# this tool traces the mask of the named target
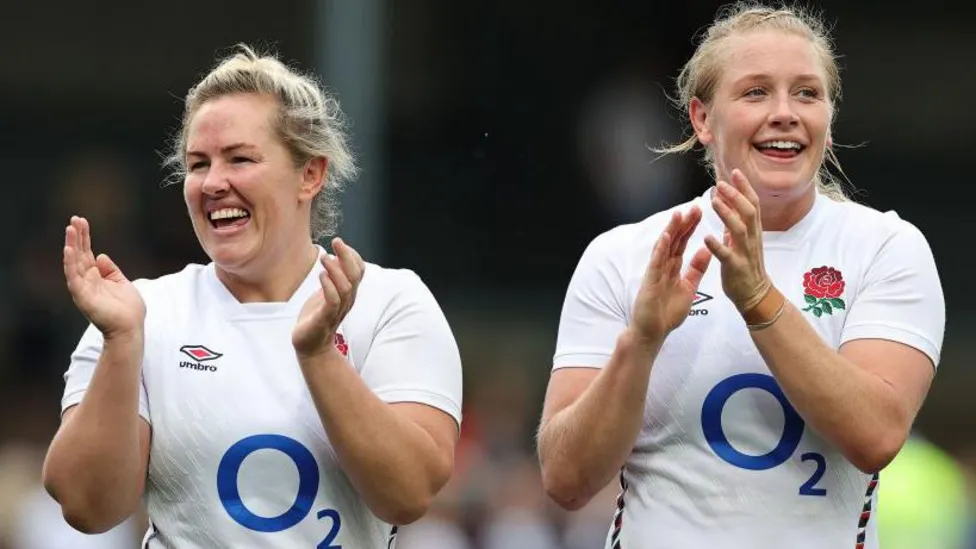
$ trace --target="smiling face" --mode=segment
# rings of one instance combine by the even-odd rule
[[[322,185],[324,162],[312,162],[297,168],[289,151],[277,137],[273,124],[279,107],[274,97],[252,94],[234,94],[209,100],[198,109],[189,123],[186,141],[186,176],[184,184],[184,195],[194,230],[203,249],[221,270],[245,278],[259,277],[261,272],[269,270],[292,250],[310,242],[310,203]]]
[[[798,34],[771,29],[750,31],[729,36],[723,45],[722,69],[712,98],[707,104],[696,98],[691,101],[691,117],[698,140],[710,149],[718,180],[730,181],[732,169],[740,169],[760,196],[795,198],[813,193],[814,178],[821,166],[829,139],[831,112],[824,67],[811,40]]]

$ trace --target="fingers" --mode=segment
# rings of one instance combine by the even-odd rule
[[[357,251],[346,243],[340,238],[334,238],[332,244],[333,248],[338,258],[347,277],[355,288],[361,280],[365,269],[365,263]]]
[[[121,270],[107,254],[100,254],[95,261],[99,274],[102,278],[116,282],[120,282],[126,280]]]
[[[732,184],[722,181],[718,182],[717,187],[720,195],[728,206],[738,213],[747,226],[752,226],[758,218],[759,204],[757,196],[740,171],[737,169],[733,171]]]
[[[63,268],[66,281],[70,290],[71,290],[75,280],[80,276],[77,264],[77,255],[78,253],[76,244],[77,236],[77,232],[72,226],[67,226],[65,233],[65,243],[63,249]]]
[[[731,249],[728,245],[721,243],[712,235],[707,235],[705,238],[705,245],[709,252],[721,262],[725,263],[732,259],[733,253]]]
[[[77,236],[76,246],[82,254],[91,254],[92,250],[90,232],[90,227],[87,219],[77,216],[72,216],[70,223],[77,233],[78,237]]]
[[[661,235],[655,245],[647,271],[645,275],[649,283],[655,284],[659,282],[663,276],[672,242],[671,234],[665,230]]]
[[[688,269],[686,271],[685,278],[690,285],[697,290],[702,279],[710,263],[713,253],[706,247],[701,247],[690,260]]]
[[[682,220],[682,214],[678,211],[674,211],[672,214],[670,219],[663,232],[669,234],[669,245],[664,254],[667,256],[673,255],[675,247],[682,231],[681,232]]]
[[[751,208],[751,206],[742,194],[724,181],[720,181],[717,186],[717,192],[712,201],[714,209],[734,238],[739,244],[744,244],[749,231],[748,219],[749,212],[744,212],[743,208]]]
[[[77,232],[69,220],[69,224],[65,227],[65,233],[64,248],[73,248],[77,247]]]
[[[335,290],[336,290],[339,301],[334,304],[341,305],[346,304],[349,300],[354,289],[353,284],[344,271],[340,259],[335,256],[329,255],[325,255],[322,262]]]
[[[739,192],[743,194],[748,201],[758,210],[759,206],[759,199],[753,188],[741,170],[737,169],[733,169],[731,176],[732,184]]]
[[[327,254],[322,257],[321,261],[325,270],[323,274],[328,278],[330,287],[326,289],[324,285],[325,296],[329,305],[335,307],[340,316],[349,310],[354,302],[357,289],[365,269],[365,263],[359,254],[339,237],[333,240],[332,245],[335,255]]]
[[[331,309],[333,315],[338,312],[341,302],[339,291],[336,287],[327,268],[319,274],[320,285],[321,285],[325,302],[328,308]],[[326,262],[323,259],[323,264]]]
[[[86,218],[81,218],[80,222],[81,224],[82,245],[85,253],[94,256],[93,252],[91,236],[90,226]]]
[[[702,218],[702,212],[697,206],[693,206],[688,213],[684,215],[683,230],[678,240],[677,246],[672,255],[678,258],[683,258],[688,242]]]
[[[653,283],[659,282],[663,276],[676,280],[680,275],[682,261],[689,239],[693,234],[702,217],[702,212],[697,206],[693,206],[687,213],[673,212],[668,224],[655,244],[648,267],[647,278]]]
[[[80,231],[80,226],[77,217],[72,217],[70,223],[65,230],[65,243],[63,252],[63,256],[65,275],[68,280],[79,278],[83,276],[89,265],[87,258],[82,249],[82,237]]]

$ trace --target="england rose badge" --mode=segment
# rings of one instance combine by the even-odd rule
[[[818,318],[825,314],[832,314],[835,309],[846,309],[846,304],[842,298],[845,288],[845,282],[841,272],[832,267],[822,266],[813,269],[805,273],[803,278],[804,294],[804,299],[807,305],[802,311],[811,313]]]

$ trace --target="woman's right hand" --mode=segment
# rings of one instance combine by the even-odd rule
[[[64,270],[68,289],[76,306],[101,332],[106,339],[121,335],[136,333],[142,330],[146,312],[146,307],[141,295],[135,287],[123,274],[116,264],[105,254],[95,256],[92,251],[89,223],[84,218],[73,216],[65,231]]]
[[[700,283],[712,256],[710,251],[704,246],[693,255],[687,268],[682,275],[683,258],[687,243],[702,218],[702,211],[694,205],[687,213],[675,212],[654,246],[651,258],[640,287],[633,311],[632,328],[640,339],[659,343],[673,330],[682,324],[688,315]]]

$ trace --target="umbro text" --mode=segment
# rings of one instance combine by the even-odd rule
[[[180,364],[180,368],[184,368],[202,371],[216,372],[218,367],[211,365],[206,365],[198,363],[193,362],[182,361]]]

